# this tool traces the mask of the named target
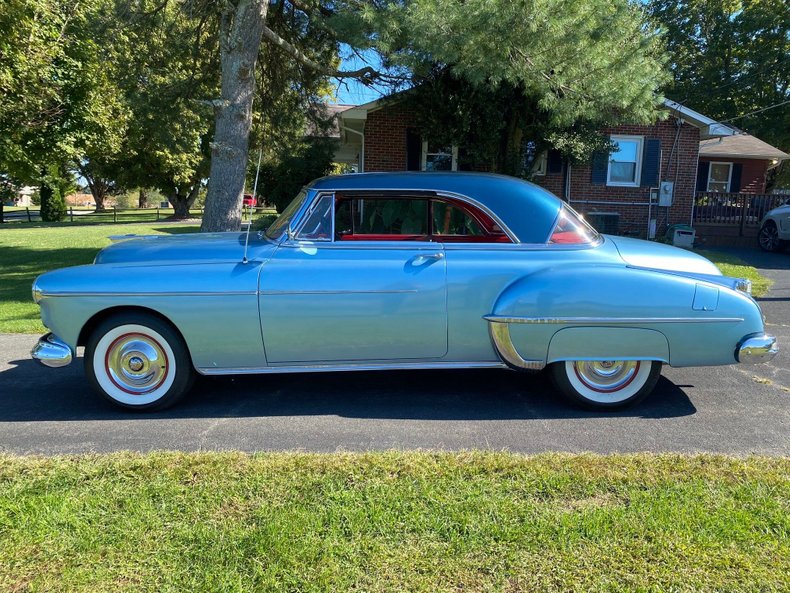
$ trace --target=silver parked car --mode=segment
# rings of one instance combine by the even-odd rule
[[[710,261],[685,250],[640,240],[600,235],[559,198],[532,184],[505,176],[465,173],[373,173],[321,178],[304,189],[266,231],[127,238],[100,251],[93,264],[57,270],[38,277],[32,289],[45,325],[51,330],[33,350],[33,357],[53,368],[70,363],[78,346],[85,346],[84,362],[88,380],[101,395],[126,409],[160,409],[173,403],[188,390],[195,375],[410,369],[499,368],[520,371],[548,368],[559,390],[572,401],[590,408],[609,410],[639,401],[655,387],[662,365],[685,366],[764,362],[776,355],[775,338],[765,334],[762,312],[750,295],[749,281],[724,277]]]
[[[767,212],[762,220],[758,236],[758,242],[761,248],[766,251],[773,252],[778,251],[786,247],[790,242],[790,202],[782,205]]]

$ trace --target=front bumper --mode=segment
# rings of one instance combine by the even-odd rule
[[[31,352],[32,357],[43,365],[54,368],[66,366],[71,363],[73,355],[71,348],[64,342],[51,333],[48,333],[40,338],[38,342]]]
[[[776,337],[766,334],[753,334],[746,337],[741,341],[736,350],[736,360],[741,363],[750,364],[764,363],[773,359],[778,352],[776,345]]]

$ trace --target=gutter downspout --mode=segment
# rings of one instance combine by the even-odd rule
[[[345,131],[353,133],[361,136],[361,141],[360,164],[359,171],[360,173],[364,172],[365,168],[365,136],[364,131],[362,132],[352,129],[340,124],[340,128]]]

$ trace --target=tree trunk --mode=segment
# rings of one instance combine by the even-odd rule
[[[143,188],[139,188],[138,203],[138,208],[148,208],[148,191]]]
[[[220,29],[221,51],[221,98],[216,104],[216,119],[214,139],[211,145],[212,152],[207,200],[201,231],[225,231],[240,229],[242,196],[245,185],[249,134],[252,118],[252,104],[255,87],[254,73],[268,6],[268,0],[239,0],[235,9],[229,4],[222,16]]]
[[[97,212],[104,211],[104,203],[110,191],[110,184],[99,178],[93,176],[88,169],[84,167],[80,167],[80,172],[85,179],[87,183],[95,203],[95,209]]]
[[[168,198],[174,210],[173,219],[186,219],[190,218],[190,210],[196,199],[199,193],[200,187],[199,181],[194,184],[189,192],[185,194],[182,194],[176,191]]]

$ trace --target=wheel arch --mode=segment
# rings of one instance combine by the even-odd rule
[[[77,341],[77,346],[85,346],[90,336],[96,329],[99,325],[109,318],[115,315],[127,313],[140,313],[152,316],[167,324],[181,339],[189,353],[189,345],[183,334],[172,320],[158,311],[147,307],[136,305],[119,305],[103,309],[92,316],[84,323],[79,333]]]
[[[650,329],[623,327],[571,327],[558,330],[552,337],[547,352],[547,363],[582,360],[650,360],[669,364],[670,360],[669,342],[662,332]]]

